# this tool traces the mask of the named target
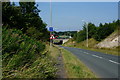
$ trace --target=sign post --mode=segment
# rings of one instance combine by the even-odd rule
[[[50,47],[53,42],[54,37],[53,32],[53,30],[54,32],[53,27],[49,27],[50,35]]]
[[[51,36],[53,31],[52,22],[52,0],[50,0],[50,28],[49,26],[50,36]],[[50,49],[52,45],[52,39],[50,39]]]

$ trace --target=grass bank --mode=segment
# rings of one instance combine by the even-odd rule
[[[85,49],[94,51],[101,52],[106,54],[110,54],[114,55],[119,56],[118,51],[120,48],[120,47],[114,48],[95,48],[94,45],[98,43],[100,43],[92,38],[88,40],[89,44],[88,42],[88,47],[86,47],[86,40],[79,43],[74,42],[73,40],[70,40],[66,43],[62,45],[64,46],[71,47]]]
[[[61,50],[63,58],[64,64],[68,78],[96,78],[95,74],[86,67],[78,58],[68,51],[62,48],[61,49]]]
[[[35,39],[27,36],[28,35],[23,34],[22,31],[15,29],[9,29],[3,28],[3,32],[2,37],[3,41],[2,44],[2,74],[3,78],[35,78],[54,78],[55,76],[56,71],[55,62],[54,58],[50,55],[51,52],[49,51],[47,47],[47,43],[45,43],[41,41]]]

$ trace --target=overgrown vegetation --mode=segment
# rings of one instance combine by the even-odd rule
[[[3,71],[3,77],[6,78],[44,78],[53,77],[56,75],[54,74],[56,69],[55,70],[54,63],[52,62],[52,58],[47,54],[49,54],[48,52],[44,53],[43,51],[45,50],[45,44],[44,44],[40,41],[38,41],[34,39],[32,39],[26,35],[22,33],[22,31],[15,29],[9,29],[3,28],[3,39],[2,56],[3,54],[2,58],[3,62],[2,61]]]
[[[46,25],[42,20],[39,15],[40,10],[38,10],[38,9],[35,2],[19,2],[19,6],[17,6],[13,3],[7,2],[2,2],[2,17],[3,21],[2,38],[2,72],[3,78],[51,78],[55,77],[56,67],[53,65],[55,65],[55,61],[53,59],[50,54],[50,51],[48,51],[46,46],[48,42],[47,42],[49,39],[49,31],[47,31],[46,26]]]
[[[100,41],[104,39],[117,29],[120,28],[120,20],[116,20],[118,21],[113,21],[112,23],[108,23],[102,24],[101,22],[99,26],[96,26],[92,23],[85,24],[83,27],[83,30],[82,30],[75,34],[73,38],[74,38],[74,40],[78,43],[82,41],[86,40],[86,25],[88,28],[88,38],[93,38],[97,41]]]

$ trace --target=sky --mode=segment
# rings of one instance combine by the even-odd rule
[[[118,2],[53,2],[51,3],[52,5],[52,27],[53,27],[55,31],[76,31],[81,30],[83,25],[85,24],[83,23],[85,22],[89,23],[89,22],[93,23],[97,26],[101,23],[108,23],[118,19]],[[38,9],[42,10],[41,11],[39,14],[39,15],[42,19],[47,25],[48,30],[50,26],[50,2],[36,2],[37,5],[38,3]],[[18,2],[15,3],[18,5]],[[120,3],[119,6],[120,8]],[[84,20],[84,22],[82,21]],[[120,15],[119,16],[120,18]]]
[[[67,30],[74,31],[81,30],[84,23],[84,22],[92,22],[93,23],[97,26],[100,24],[98,23],[108,23],[118,19],[118,2],[52,2],[52,27],[53,27],[55,31],[69,31]],[[42,19],[47,25],[47,27],[50,27],[50,3],[48,2],[38,2],[36,3],[39,5],[38,8],[39,9],[42,11],[39,14]],[[83,19],[84,21],[83,23]]]
[[[35,0],[37,2],[52,2],[50,1],[55,2],[116,2],[120,1],[120,0]],[[33,0],[21,0],[23,2],[30,2],[35,1]],[[12,2],[19,2],[20,0],[9,0]],[[6,0],[1,0],[4,1],[8,1]]]

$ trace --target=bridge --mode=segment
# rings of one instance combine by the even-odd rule
[[[54,44],[58,44],[59,45],[63,44],[69,40],[70,39],[54,39],[53,42]]]

